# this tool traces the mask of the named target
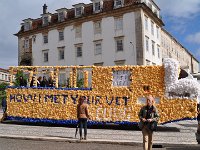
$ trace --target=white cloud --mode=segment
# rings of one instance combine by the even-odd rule
[[[200,32],[196,32],[198,33],[188,35],[186,38],[186,41],[191,43],[200,44]],[[200,50],[200,49],[199,48],[199,50]]]
[[[200,11],[200,0],[155,0],[155,1],[161,9],[162,13],[170,17],[184,18],[188,18],[195,17]]]

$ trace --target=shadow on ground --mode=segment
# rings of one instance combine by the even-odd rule
[[[120,125],[112,123],[105,123],[101,125],[91,125],[87,127],[90,129],[104,129],[121,130],[133,130],[138,131],[140,130],[137,124],[133,125]],[[1,123],[8,124],[22,125],[31,126],[39,126],[56,127],[61,127],[76,128],[76,125],[68,125],[62,124],[40,123],[34,123],[18,121],[11,120],[13,121],[7,120],[6,120]],[[161,125],[160,124],[157,128],[157,131],[162,132],[170,132],[168,131],[175,132],[180,132],[180,130],[178,128],[174,127],[168,127]]]

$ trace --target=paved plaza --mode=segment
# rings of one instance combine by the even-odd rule
[[[56,141],[79,142],[78,135],[75,139],[75,128],[71,127],[61,126],[43,125],[43,126],[36,124],[29,125],[29,124],[13,123],[9,121],[0,124],[0,138],[6,138],[29,139],[35,140]],[[195,135],[197,128],[197,120],[187,120],[185,121],[181,121],[158,126],[158,130],[154,134],[154,145],[163,145],[161,146],[170,145],[185,145],[192,144],[196,145],[197,143]],[[88,129],[88,140],[85,142],[106,143],[111,144],[113,143],[117,144],[138,145],[142,145],[142,135],[141,131],[136,128],[129,129],[131,130],[126,130],[123,128],[118,127],[113,129],[109,128],[104,128],[102,127],[97,129],[91,128]]]

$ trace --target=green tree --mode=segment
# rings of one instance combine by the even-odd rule
[[[16,76],[15,75],[16,80],[15,78],[14,85],[16,86],[20,86],[20,77],[22,76],[24,80],[27,80],[27,78],[25,74],[22,72],[24,71],[18,70]]]
[[[3,82],[1,83],[0,84],[0,103],[1,103],[3,98],[6,98],[6,91],[5,91],[7,86],[10,84]]]

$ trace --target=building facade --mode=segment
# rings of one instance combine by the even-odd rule
[[[79,3],[74,5],[72,9],[62,8],[56,10],[57,13],[52,14],[48,12],[46,4],[43,7],[43,13],[39,19],[33,19],[29,18],[24,20],[22,24],[21,29],[16,35],[18,38],[18,61],[19,65],[49,66],[50,65],[98,65],[102,66],[125,65],[161,65],[163,56],[162,51],[161,38],[162,28],[164,24],[161,19],[160,14],[160,10],[153,0],[91,0],[90,4]],[[190,64],[192,61],[196,62],[196,59],[191,59]]]
[[[10,79],[10,75],[8,70],[0,68],[0,83],[5,82],[5,83],[9,83]]]
[[[158,55],[157,47],[160,47],[160,36],[156,35],[160,32],[163,23],[159,16],[159,7],[151,0],[146,1],[136,0],[92,0],[92,3],[86,5],[81,3],[72,6],[75,8],[69,10],[65,8],[58,9],[56,14],[47,13],[47,6],[43,5],[43,13],[39,19],[25,19],[21,30],[17,33],[19,44],[19,65],[53,65],[107,65],[105,66],[114,65],[146,65],[150,60],[154,64],[161,64],[162,60],[160,49]],[[149,45],[146,51],[145,40],[148,36],[149,41]]]
[[[161,33],[161,49],[163,57],[164,58],[172,58],[176,59],[180,62],[181,68],[187,71],[187,72],[194,73],[198,73],[199,69],[199,63],[197,59],[183,46],[171,35],[166,30],[162,28]]]

